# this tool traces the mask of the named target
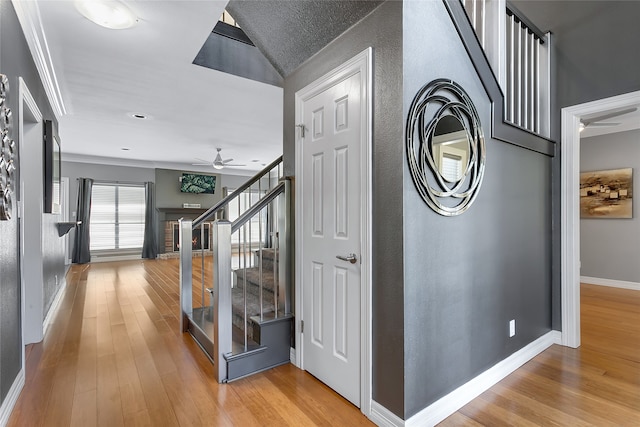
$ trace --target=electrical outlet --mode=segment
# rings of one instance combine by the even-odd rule
[[[515,336],[516,332],[516,328],[515,319],[511,319],[509,323],[509,337],[511,337]]]

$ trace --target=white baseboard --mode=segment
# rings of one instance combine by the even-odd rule
[[[5,399],[0,407],[0,426],[5,426],[8,422],[10,416],[20,394],[24,386],[25,382],[25,372],[23,367],[19,372],[10,389]]]
[[[67,284],[66,279],[66,274],[62,280],[61,285],[47,313],[43,323],[43,337],[45,336],[56,312],[59,306]]]
[[[373,400],[370,419],[379,426],[391,427],[434,426],[442,421],[533,358],[553,344],[561,344],[561,333],[557,331],[550,331],[525,347],[440,399],[405,421],[401,419]]]
[[[588,284],[604,286],[620,288],[625,289],[636,290],[640,290],[640,283],[634,282],[615,280],[609,279],[597,278],[585,276],[580,276],[580,282]]]
[[[376,401],[372,400],[371,405],[371,412],[369,416],[370,420],[378,426],[385,427],[399,427],[405,425],[403,420],[385,407],[381,405]]]

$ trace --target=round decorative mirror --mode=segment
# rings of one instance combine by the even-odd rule
[[[437,169],[444,180],[450,183],[456,183],[460,181],[468,170],[470,147],[468,136],[462,123],[459,119],[452,115],[445,115],[438,120],[431,143]]]
[[[468,209],[477,195],[484,174],[485,154],[485,144],[479,116],[470,98],[461,86],[451,80],[439,79],[427,84],[418,91],[411,105],[407,119],[406,130],[406,142],[407,158],[411,175],[418,192],[428,206],[441,215],[448,216],[459,215]]]

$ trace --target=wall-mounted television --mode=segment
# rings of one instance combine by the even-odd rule
[[[43,169],[44,173],[43,180],[44,189],[43,194],[44,212],[57,214],[60,213],[60,197],[61,167],[60,144],[58,137],[54,134],[52,121],[45,119],[43,131]]]
[[[216,177],[217,176],[187,173],[182,173],[180,191],[184,193],[199,194],[214,194],[216,182]]]

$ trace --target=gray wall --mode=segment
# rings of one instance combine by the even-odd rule
[[[633,196],[633,219],[580,219],[580,239],[581,276],[640,283],[640,246],[637,241],[640,234],[640,197]],[[581,139],[580,158],[581,171],[588,171],[625,168],[630,167],[634,169],[634,189],[639,189],[640,157],[640,130],[637,130]]]
[[[20,295],[18,231],[14,201],[14,211],[13,220],[0,222],[0,383],[0,397],[3,402],[21,367],[21,347]],[[9,105],[13,112],[13,138],[17,140],[18,125],[20,118],[18,112],[18,76],[24,79],[45,119],[53,119],[55,128],[57,124],[52,112],[11,2],[7,0],[0,0],[0,72],[8,75],[11,89],[9,96]],[[57,237],[57,232],[54,225],[59,219],[59,215],[43,214],[39,219],[42,223],[42,264],[33,267],[43,269],[43,289],[45,297],[44,306],[48,308],[57,288],[55,284],[55,276],[64,277],[64,264],[63,241]],[[22,156],[41,156],[42,146],[38,146],[33,152],[18,153]],[[43,179],[40,171],[40,175],[31,179]]]
[[[543,31],[551,31],[553,35],[552,64],[552,118],[551,123],[552,139],[560,142],[561,112],[562,108],[634,91],[640,90],[640,55],[636,54],[640,31],[637,20],[640,15],[640,1],[576,0],[516,0],[517,7]],[[553,328],[561,331],[560,291],[561,287],[560,228],[555,226],[553,236]],[[554,224],[560,224],[560,160],[563,153],[559,152],[553,162],[553,212]]]
[[[155,170],[151,168],[147,168],[123,166],[117,166],[77,162],[62,161],[62,176],[69,177],[69,204],[70,220],[75,220],[75,214],[77,210],[77,206],[78,178],[92,178],[96,180],[128,182],[142,183],[150,181],[155,183]],[[64,160],[64,151],[62,157]]]
[[[218,174],[211,174],[216,176],[216,187],[214,195],[198,195],[181,193],[179,179],[183,171],[175,170],[122,166],[106,165],[89,163],[62,161],[62,175],[68,177],[70,185],[69,198],[69,209],[71,221],[75,219],[74,215],[77,209],[77,178],[92,178],[96,180],[142,183],[155,182],[156,208],[181,208],[183,203],[200,203],[203,208],[207,208],[222,199],[222,187],[236,188],[248,180],[249,176],[242,176]],[[163,252],[164,231],[162,227],[158,227],[159,254]],[[158,221],[164,221],[164,216],[161,212],[158,216]],[[70,233],[70,241],[73,246],[73,229]]]
[[[162,169],[156,169],[155,179],[157,187],[157,192],[156,207],[182,207],[183,203],[201,204],[202,208],[207,208],[211,206],[222,199],[222,193],[221,178],[219,174],[206,174],[216,176],[216,182],[214,194],[196,194],[182,193],[180,190],[180,182],[179,180],[182,175],[182,171]]]
[[[457,217],[443,217],[433,212],[418,195],[404,160],[404,235],[405,419],[409,417],[536,339],[551,330],[551,158],[491,138],[491,105],[442,2],[404,2],[403,26],[404,44],[404,101],[404,120],[413,97],[423,85],[437,78],[451,78],[463,86],[475,104],[484,128],[487,150],[486,170],[483,183],[476,200],[469,210]],[[508,322],[516,319],[516,337],[508,338]]]
[[[402,231],[403,226],[402,193],[403,126],[402,121],[402,2],[392,1],[385,3],[301,66],[284,80],[284,165],[285,175],[294,175],[295,155],[295,92],[369,47],[373,47],[374,80],[373,181],[373,286],[372,290],[373,308],[372,366],[373,399],[403,418],[404,412],[404,356],[403,337],[404,333],[403,306],[403,254]]]

